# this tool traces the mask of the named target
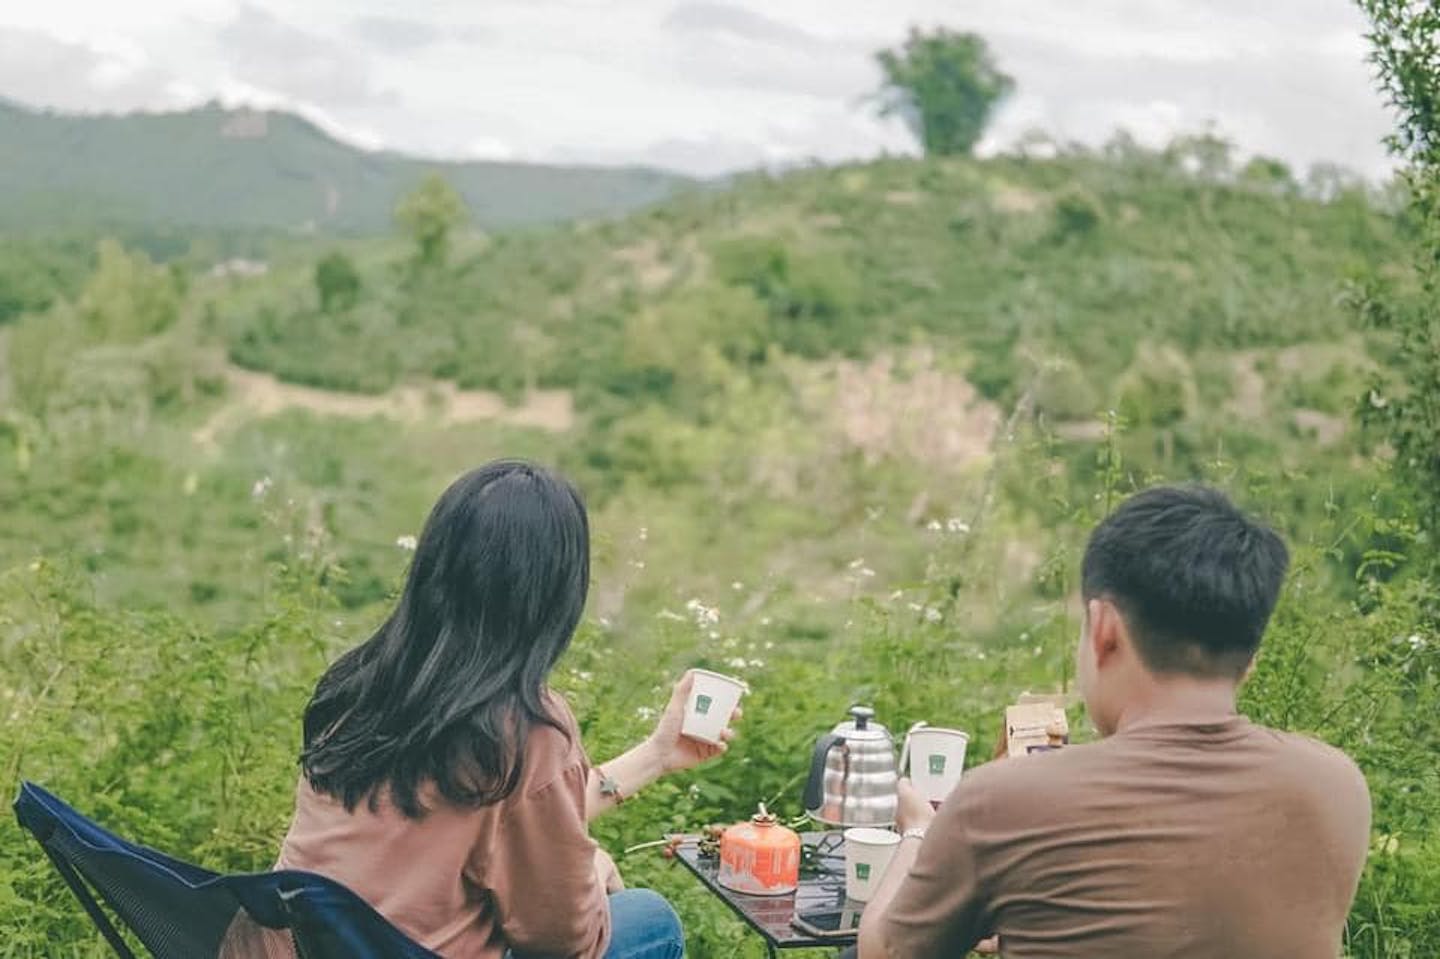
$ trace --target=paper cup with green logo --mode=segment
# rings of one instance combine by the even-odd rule
[[[859,902],[868,902],[879,887],[881,881],[901,840],[901,836],[894,832],[878,828],[858,827],[845,830],[844,838],[846,893],[849,899]]]
[[[932,803],[941,803],[961,780],[968,743],[968,734],[959,730],[931,727],[921,724],[911,729],[906,739],[902,754],[902,764],[921,796]]]
[[[718,744],[722,742],[721,736],[741,698],[749,688],[740,680],[717,673],[698,669],[693,671],[694,675],[693,684],[687,701],[682,730],[684,735],[711,744]]]

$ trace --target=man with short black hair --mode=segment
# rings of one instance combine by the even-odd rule
[[[1084,619],[1078,655],[1077,682],[1102,741],[992,763],[970,771],[936,814],[902,781],[899,824],[905,837],[862,921],[860,959],[958,957],[994,933],[1010,959],[1152,958],[1335,959],[1369,844],[1370,804],[1364,777],[1343,753],[1311,739],[1254,725],[1236,712],[1236,691],[1252,663],[1286,575],[1289,554],[1277,533],[1247,517],[1217,490],[1196,486],[1152,488],[1127,500],[1093,531],[1081,565]]]

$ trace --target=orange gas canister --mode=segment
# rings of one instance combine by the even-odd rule
[[[727,829],[721,839],[718,881],[722,886],[738,892],[754,895],[782,895],[794,892],[798,884],[801,849],[801,837],[781,824],[761,803],[758,813],[747,823],[738,824]]]

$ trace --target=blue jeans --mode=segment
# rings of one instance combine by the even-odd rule
[[[681,923],[673,908],[662,896],[650,890],[634,889],[611,895],[609,899],[612,930],[612,937],[604,959],[684,959],[685,942]]]

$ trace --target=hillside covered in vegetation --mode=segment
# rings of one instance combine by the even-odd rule
[[[892,729],[922,718],[973,730],[976,757],[988,754],[1003,706],[1022,690],[1068,687],[1079,550],[1088,527],[1124,494],[1159,478],[1215,481],[1284,530],[1298,562],[1245,706],[1257,720],[1317,733],[1349,750],[1372,777],[1377,844],[1347,942],[1353,956],[1425,955],[1440,946],[1426,910],[1440,884],[1440,779],[1433,762],[1440,691],[1436,643],[1419,629],[1425,587],[1411,560],[1425,549],[1382,442],[1352,415],[1394,342],[1356,321],[1355,292],[1372,284],[1411,288],[1409,221],[1389,196],[1323,173],[1302,183],[1274,162],[1234,165],[1219,142],[1201,137],[1156,153],[1119,139],[1104,151],[880,162],[741,179],[728,191],[686,195],[627,217],[501,232],[456,229],[444,256],[426,257],[404,236],[288,245],[269,251],[264,275],[222,275],[104,244],[71,292],[5,326],[0,454],[0,588],[0,765],[49,784],[132,836],[218,867],[264,867],[289,813],[300,708],[324,661],[365,635],[397,583],[429,502],[455,473],[492,455],[525,455],[554,463],[576,478],[591,502],[598,560],[589,621],[561,671],[597,758],[642,729],[666,677],[691,664],[743,673],[754,689],[741,739],[725,762],[629,804],[597,834],[616,852],[671,831],[747,816],[758,799],[795,814],[810,743],[856,700],[871,701]],[[0,941],[29,956],[48,941],[88,942],[82,923],[8,825],[0,828]],[[620,865],[678,900],[698,956],[760,953],[733,922],[659,859],[637,853]]]

